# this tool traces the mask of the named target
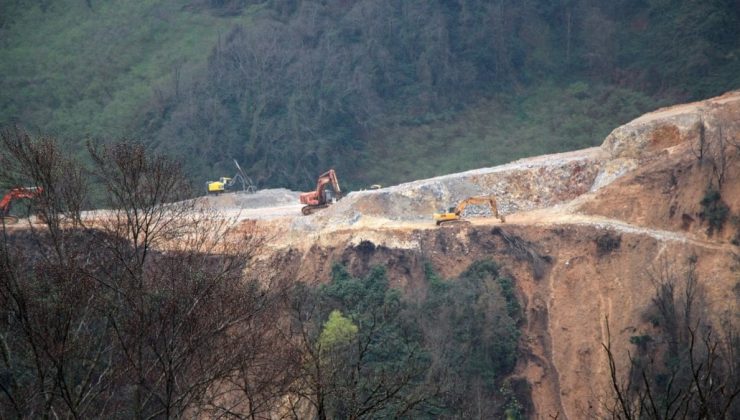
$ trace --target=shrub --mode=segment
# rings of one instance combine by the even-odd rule
[[[616,235],[612,233],[606,233],[596,238],[597,253],[599,257],[603,256],[612,252],[620,248],[621,244],[621,235]]]
[[[630,337],[630,343],[636,346],[642,350],[643,351],[647,350],[646,349],[648,344],[653,340],[651,336],[646,334],[642,334],[644,335],[634,336]]]
[[[703,211],[700,214],[701,219],[708,223],[707,233],[710,237],[715,231],[721,231],[729,214],[729,208],[722,200],[720,192],[710,185],[707,189],[703,198],[700,202]]]

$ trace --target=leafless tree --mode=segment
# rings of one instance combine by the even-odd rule
[[[697,138],[696,145],[692,145],[691,149],[693,153],[698,160],[700,164],[704,162],[704,158],[706,151],[707,144],[706,135],[706,126],[702,117],[699,121],[695,126],[697,130]]]
[[[206,403],[203,398],[211,388],[231,380],[237,372],[250,368],[248,354],[257,352],[264,357],[272,352],[263,340],[269,336],[271,322],[278,316],[272,311],[277,300],[274,286],[245,281],[244,274],[254,253],[263,245],[259,237],[227,238],[233,226],[229,221],[198,209],[195,201],[186,199],[190,193],[178,166],[164,158],[147,156],[143,146],[126,142],[107,146],[90,146],[96,174],[106,186],[111,200],[111,213],[101,221],[102,229],[112,235],[126,239],[123,246],[114,245],[111,250],[117,257],[117,263],[125,269],[123,276],[104,277],[100,281],[116,291],[119,312],[110,316],[124,355],[125,364],[136,379],[133,397],[134,417],[141,418],[156,416],[179,417]],[[243,343],[250,338],[255,340],[250,348]]]
[[[143,146],[129,141],[88,147],[95,166],[90,174],[105,187],[108,209],[80,217],[80,195],[67,192],[84,191],[83,186],[64,184],[85,181],[84,171],[60,154],[53,138],[34,139],[20,131],[6,132],[2,141],[12,146],[3,158],[16,166],[2,174],[22,178],[45,189],[40,204],[50,216],[43,227],[4,232],[0,251],[0,308],[4,315],[0,323],[0,409],[18,418],[72,417],[178,418],[204,412],[232,396],[213,398],[215,391],[244,371],[251,380],[274,351],[270,339],[281,296],[267,281],[248,280],[244,275],[264,239],[255,235],[240,236],[233,222],[199,209],[194,200],[186,200],[190,192],[178,166],[164,157],[149,154]],[[255,402],[259,397],[272,402],[281,391],[280,385],[266,390],[242,392]],[[73,224],[64,222],[55,212],[72,215]],[[253,413],[266,412],[263,401]]]
[[[737,153],[732,154],[732,146],[740,151],[740,146],[727,136],[726,127],[721,124],[717,126],[713,133],[708,133],[703,118],[697,125],[698,137],[695,144],[691,148],[694,155],[698,160],[700,164],[709,163],[712,171],[712,180],[716,182],[718,191],[721,191],[722,187],[726,181],[727,173],[736,157]]]
[[[80,213],[86,204],[87,194],[87,185],[84,171],[77,161],[61,150],[54,138],[46,137],[33,138],[23,128],[14,127],[3,130],[0,134],[0,142],[4,150],[0,154],[0,178],[5,185],[10,187],[25,186],[40,187],[43,191],[34,202],[35,209],[48,226],[52,235],[58,237],[70,223],[75,227],[81,223]]]
[[[89,274],[95,264],[90,262],[108,258],[100,250],[88,248],[87,241],[92,237],[80,228],[80,210],[83,205],[86,188],[82,171],[76,163],[61,152],[54,139],[47,137],[33,138],[21,128],[4,130],[0,137],[3,147],[1,180],[5,184],[43,187],[43,193],[34,201],[46,224],[40,229],[31,224],[19,233],[10,235],[4,225],[0,245],[0,306],[4,315],[0,328],[0,339],[2,351],[0,407],[10,415],[23,418],[59,416],[78,418],[92,415],[106,404],[111,377],[112,349],[105,319],[100,319],[98,310],[104,301],[102,288]]]
[[[678,278],[667,264],[657,268],[653,283],[656,287],[656,293],[648,315],[658,327],[662,334],[653,338],[647,336],[633,337],[632,343],[642,346],[636,356],[628,352],[631,373],[621,380],[612,344],[608,320],[606,320],[607,339],[603,346],[607,354],[614,400],[606,408],[611,418],[622,419],[654,418],[659,419],[713,419],[736,418],[740,409],[737,398],[740,393],[740,382],[735,374],[738,362],[734,359],[739,344],[736,337],[736,326],[732,324],[725,325],[726,337],[718,337],[713,328],[705,322],[695,310],[699,307],[699,284],[695,269],[696,258],[691,258],[683,277],[683,296],[679,299],[676,295]],[[653,342],[649,347],[643,341]]]
[[[717,184],[718,191],[721,191],[723,185],[726,180],[727,172],[731,164],[734,159],[735,155],[731,154],[729,149],[730,144],[724,132],[724,127],[720,125],[717,129],[717,133],[714,139],[708,144],[707,155],[709,161],[711,165],[713,177]]]

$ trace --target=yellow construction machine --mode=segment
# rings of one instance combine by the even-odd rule
[[[231,184],[232,178],[226,177],[222,177],[217,181],[211,181],[207,182],[207,192],[210,194],[214,194],[221,193],[227,191],[228,186]]]
[[[505,222],[505,218],[498,213],[497,204],[495,198],[491,196],[473,196],[462,201],[455,207],[451,207],[447,212],[443,211],[438,213],[434,213],[433,217],[437,226],[447,223],[461,221],[462,214],[466,207],[470,205],[486,205],[490,207],[493,215],[498,218],[503,223]]]
[[[242,191],[249,193],[254,193],[256,190],[251,180],[242,169],[236,160],[234,160],[237,170],[235,177],[222,177],[217,181],[208,181],[206,184],[208,194],[217,194],[230,191],[237,189],[236,187],[237,181],[240,185]]]

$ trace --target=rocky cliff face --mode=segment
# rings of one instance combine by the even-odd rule
[[[316,282],[326,281],[333,262],[343,262],[358,276],[377,264],[387,266],[392,284],[411,294],[420,292],[426,261],[446,276],[454,276],[478,258],[493,257],[516,278],[517,288],[526,309],[527,321],[517,375],[531,383],[535,418],[588,418],[602,413],[611,394],[607,360],[601,344],[607,342],[606,323],[608,319],[618,364],[626,366],[631,337],[651,328],[643,316],[655,291],[651,276],[657,268],[670,266],[679,276],[688,258],[696,258],[704,314],[707,318],[738,324],[740,290],[738,229],[729,216],[740,215],[740,92],[733,92],[714,99],[655,111],[614,130],[599,148],[522,160],[506,165],[418,181],[379,190],[353,193],[338,203],[309,217],[300,216],[297,206],[281,218],[272,218],[268,209],[248,214],[242,228],[271,236],[257,272]],[[505,225],[491,217],[469,218],[470,224],[437,228],[431,219],[432,213],[473,195],[494,195],[507,219]],[[718,191],[729,212],[723,228],[709,230],[707,209],[700,204],[710,187]]]

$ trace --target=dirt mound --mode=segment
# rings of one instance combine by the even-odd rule
[[[675,217],[677,205],[673,204],[670,211],[653,212],[655,216],[647,217],[645,213],[652,211],[650,203],[645,202],[643,207],[628,205],[642,203],[634,195],[626,194],[623,205],[615,205],[614,200],[629,182],[636,184],[644,183],[646,173],[657,174],[684,161],[695,160],[697,140],[701,134],[710,143],[722,129],[726,139],[739,138],[740,92],[731,92],[719,98],[660,110],[644,116],[614,130],[605,140],[601,147],[526,159],[495,167],[475,170],[416,181],[374,191],[353,192],[338,203],[307,218],[295,218],[292,223],[292,229],[319,231],[326,229],[355,228],[407,222],[427,222],[434,212],[452,207],[470,196],[490,195],[496,198],[500,213],[504,215],[562,205],[570,203],[577,209],[577,203],[589,203],[579,208],[590,213],[624,218],[639,225],[651,225],[673,229],[677,225],[660,222]],[[691,182],[704,185],[694,188],[697,192],[679,199],[698,202],[711,174],[704,175]],[[649,201],[656,197],[658,185],[635,190]],[[694,207],[686,214],[695,220],[701,212]],[[734,168],[727,168],[728,179],[737,179]],[[632,215],[613,211],[622,207],[630,207]],[[729,185],[729,195],[740,196],[740,191]],[[603,210],[593,204],[600,201],[609,202]],[[675,175],[665,183],[678,182]],[[732,202],[730,207],[736,207],[738,203]],[[624,182],[613,184],[623,178]]]
[[[364,219],[385,219],[389,221],[430,221],[434,212],[453,207],[466,198],[473,196],[491,195],[497,200],[499,212],[503,214],[548,207],[570,201],[590,190],[600,170],[603,156],[598,147],[579,151],[521,160],[506,165],[480,169],[402,184],[380,190],[353,192],[334,205],[308,218],[295,220],[293,228],[313,230],[326,227],[349,226],[363,223]]]
[[[614,130],[607,138],[602,147],[608,150],[615,157],[620,154],[631,154],[635,157],[644,157],[678,145],[694,142],[701,132],[708,142],[716,135],[719,129],[725,129],[725,137],[737,139],[730,131],[737,131],[739,122],[737,117],[740,110],[740,91],[734,91],[721,96],[700,102],[663,109],[644,115],[625,125]]]
[[[689,233],[705,240],[711,236],[722,241],[732,241],[736,234],[730,215],[740,213],[740,99],[740,92],[733,92],[711,100],[674,107],[648,114],[613,131],[601,146],[617,159],[613,160],[629,166],[618,181],[608,184],[577,207],[577,211],[622,220],[635,225]],[[729,208],[724,229],[709,230],[705,209],[701,204],[710,189],[720,190],[721,201]],[[719,189],[719,175],[724,178]]]
[[[298,197],[300,193],[283,188],[269,189],[260,190],[254,193],[235,192],[203,197],[199,199],[199,204],[205,208],[209,208],[219,210],[246,209],[284,206],[298,203]]]

